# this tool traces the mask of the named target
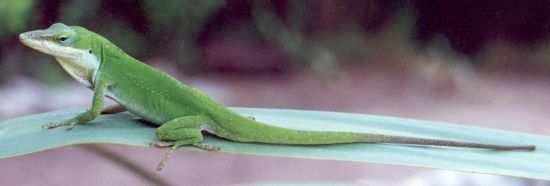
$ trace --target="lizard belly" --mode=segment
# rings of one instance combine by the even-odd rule
[[[118,88],[111,88],[106,91],[106,96],[112,99],[124,107],[127,111],[155,124],[161,125],[173,119],[189,115],[193,115],[193,111],[188,108],[183,104],[179,104],[172,100],[168,99],[161,95],[155,95],[153,94],[144,96],[136,94],[129,94],[122,90]],[[141,95],[145,92],[140,92]]]

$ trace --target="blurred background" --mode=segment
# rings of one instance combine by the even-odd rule
[[[549,135],[550,129],[546,123],[550,118],[546,111],[550,109],[550,27],[550,1],[462,1],[308,0],[299,1],[285,0],[205,0],[201,1],[181,0],[149,1],[114,0],[1,0],[0,8],[0,120],[36,113],[74,107],[90,106],[92,92],[71,79],[52,58],[25,47],[19,43],[17,35],[23,31],[46,28],[56,22],[83,26],[104,36],[134,57],[163,70],[192,86],[200,88],[216,99],[229,106],[304,109],[375,114],[431,120]],[[198,152],[178,152],[160,176],[165,182],[189,185],[218,185],[275,182],[328,182],[383,185],[550,185],[530,180],[396,166],[234,155]],[[0,180],[13,185],[72,185],[76,184],[105,185],[128,183],[135,185],[152,185],[134,169],[152,170],[165,151],[161,149],[149,149],[106,145],[69,147],[0,161]],[[130,164],[138,164],[133,169],[112,157],[121,157]]]

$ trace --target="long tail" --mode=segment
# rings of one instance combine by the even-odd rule
[[[220,121],[226,121],[229,114],[232,118],[229,120],[234,122],[228,129],[232,132],[219,133],[218,136],[235,141],[246,142],[253,142],[296,145],[315,145],[330,144],[353,143],[383,143],[440,146],[456,147],[477,148],[500,150],[515,150],[532,151],[537,148],[533,145],[523,145],[519,146],[511,145],[506,145],[488,144],[469,142],[423,138],[366,133],[344,132],[314,131],[297,130],[285,128],[281,128],[252,120],[234,113],[223,115],[225,118],[216,118]],[[233,112],[227,110],[228,114]]]
[[[380,143],[408,144],[418,145],[441,146],[455,147],[478,148],[500,150],[511,150],[534,151],[537,147],[533,145],[522,145],[518,146],[514,145],[502,145],[490,144],[467,142],[435,139],[421,138],[412,137],[396,136],[389,135],[371,134],[357,134],[357,135],[361,142]]]
[[[288,129],[273,127],[267,133],[268,135],[263,135],[264,133],[255,133],[257,134],[262,134],[252,137],[250,141],[266,143],[286,144],[303,145],[339,144],[340,143],[380,143],[403,144],[437,146],[476,148],[499,150],[513,150],[532,151],[536,149],[536,146],[532,145],[505,145],[489,144],[470,142],[436,139],[389,135],[366,133],[342,132],[309,131],[305,131]],[[256,129],[261,129],[258,125]]]

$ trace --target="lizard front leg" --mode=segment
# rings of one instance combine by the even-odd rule
[[[94,94],[91,108],[84,112],[70,119],[58,122],[51,122],[43,126],[43,128],[49,128],[47,129],[63,126],[68,125],[67,130],[71,130],[76,124],[80,124],[88,122],[97,118],[100,114],[103,106],[103,102],[105,95],[105,89],[108,83],[103,78],[99,78],[94,88]]]

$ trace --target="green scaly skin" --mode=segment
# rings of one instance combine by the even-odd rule
[[[345,143],[393,143],[423,145],[480,148],[499,150],[536,150],[534,145],[520,146],[498,145],[431,139],[363,133],[343,132],[328,132],[296,130],[277,127],[262,123],[240,115],[228,109],[197,89],[189,87],[172,77],[131,57],[102,36],[78,26],[67,26],[60,23],[55,23],[49,29],[32,31],[20,34],[20,39],[22,43],[32,48],[55,57],[56,59],[70,75],[94,91],[92,106],[85,112],[69,120],[49,123],[44,127],[51,128],[67,125],[69,130],[76,124],[82,124],[95,119],[102,111],[104,97],[108,97],[119,103],[119,107],[105,109],[115,112],[126,110],[150,122],[160,125],[156,132],[157,136],[161,141],[154,144],[161,147],[170,146],[174,149],[183,145],[191,145],[208,150],[214,150],[218,148],[202,143],[203,137],[200,131],[206,131],[220,137],[239,142],[253,142],[279,144],[304,145],[334,144]],[[160,170],[170,155],[170,152],[161,163],[158,168]]]

